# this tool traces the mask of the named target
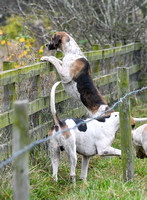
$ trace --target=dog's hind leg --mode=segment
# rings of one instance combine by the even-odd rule
[[[81,174],[80,179],[83,179],[81,180],[86,181],[88,168],[90,157],[84,156],[82,156],[82,163]]]
[[[53,178],[57,183],[58,177],[57,179],[58,168],[60,156],[60,151],[59,147],[58,147],[56,142],[54,141],[52,141],[49,146],[50,152],[51,160],[53,171]]]
[[[70,152],[69,158],[70,168],[70,178],[71,182],[73,182],[74,183],[76,179],[75,176],[75,170],[77,162],[77,157],[76,152]]]
[[[75,180],[75,170],[77,162],[76,146],[75,142],[73,143],[69,143],[68,147],[67,145],[65,151],[67,152],[70,165],[70,178],[71,182],[73,182],[74,184]]]

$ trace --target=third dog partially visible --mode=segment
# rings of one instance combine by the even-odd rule
[[[136,156],[139,158],[143,158],[147,157],[147,124],[145,124],[143,125],[138,127],[137,129],[133,130],[132,129],[133,144],[135,148],[136,152]]]

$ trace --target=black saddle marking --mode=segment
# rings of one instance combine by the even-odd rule
[[[65,118],[67,119],[62,119],[61,123],[65,124],[65,121],[68,119],[72,119],[76,124],[76,125],[82,122],[82,124],[77,127],[79,131],[86,132],[87,128],[86,122],[85,124],[83,119],[73,118]]]
[[[76,124],[76,125],[80,123],[83,123],[81,124],[77,127],[79,131],[86,132],[87,128],[87,124],[83,122],[85,121],[83,119],[73,118],[73,120]]]
[[[64,146],[60,146],[60,150],[63,151],[65,150]]]
[[[106,118],[110,118],[110,115],[102,117],[100,117],[96,118],[97,121],[101,122],[105,122]]]

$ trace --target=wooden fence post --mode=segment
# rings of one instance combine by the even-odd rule
[[[120,105],[119,107],[120,111],[120,124],[121,142],[122,159],[123,175],[123,180],[126,181],[132,180],[134,176],[134,167],[133,169],[134,162],[133,151],[132,140],[131,129],[130,110],[130,100],[128,96]],[[118,92],[119,98],[123,97],[125,94],[129,92],[129,75],[128,71],[126,67],[119,67],[118,70]]]
[[[95,61],[91,61],[92,63],[92,70],[91,68],[92,72],[92,76],[94,77],[99,75],[100,69],[100,60],[98,59]],[[92,46],[92,51],[96,51],[100,50],[100,45],[95,44],[95,45]]]
[[[13,84],[4,85],[3,90],[3,96],[2,111],[5,112],[11,109],[12,109],[13,104],[15,99],[15,83],[11,83]],[[15,63],[13,62],[8,61],[4,61],[3,64],[3,71],[5,71],[9,70],[14,69]],[[12,134],[12,127],[10,124],[5,130],[6,135],[11,136]],[[12,152],[11,145],[8,145],[7,148],[7,156],[8,158],[11,153]]]
[[[38,75],[37,78],[37,97],[40,98],[41,94],[41,86],[40,79],[40,75]],[[42,122],[42,115],[40,111],[39,114],[38,118],[39,118],[38,120],[39,126]]]
[[[12,108],[13,103],[15,99],[15,83],[14,83],[4,86],[4,100],[3,111],[5,111]],[[5,71],[9,70],[14,69],[15,62],[14,64],[14,62],[4,61],[3,64],[3,71]]]
[[[26,100],[22,101],[19,101],[15,102],[14,107],[14,117],[13,136],[13,143],[12,150],[13,154],[22,149],[29,143],[29,137],[28,132],[29,134],[28,115],[28,101]],[[29,152],[25,152],[27,153],[24,153],[15,159],[13,163],[13,190],[14,200],[18,200],[22,199],[25,200],[29,200],[29,168],[28,166]]]

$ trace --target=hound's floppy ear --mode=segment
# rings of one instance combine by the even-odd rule
[[[59,35],[56,36],[55,34],[54,41],[54,45],[57,46],[61,43],[61,36]]]

